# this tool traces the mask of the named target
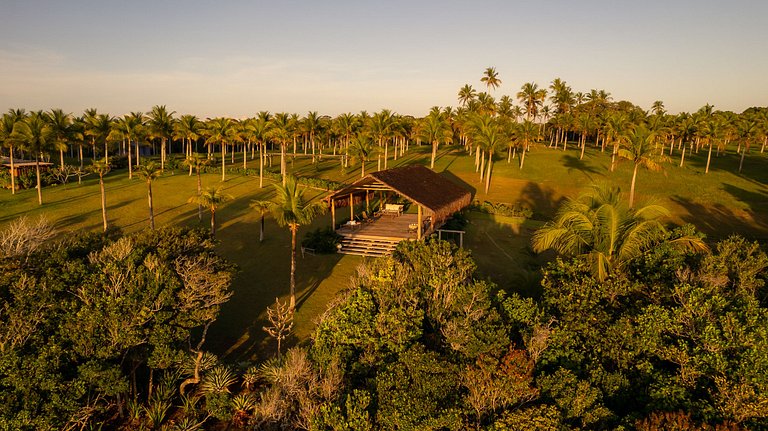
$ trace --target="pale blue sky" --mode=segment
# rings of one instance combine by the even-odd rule
[[[709,102],[719,109],[741,111],[749,106],[768,106],[768,1],[588,1],[266,1],[203,2],[199,1],[22,1],[0,0],[0,108],[48,109],[56,106],[78,114],[90,106],[115,114],[147,109],[161,103],[176,111],[204,116],[249,116],[260,110],[330,114],[387,108],[403,114],[424,115],[431,106],[456,105],[457,90],[467,82],[480,90],[483,69],[495,65],[503,82],[494,95],[515,94],[523,83],[533,81],[545,87],[558,76],[578,91],[607,89],[616,100],[627,99],[647,109],[654,100],[663,100],[670,112],[692,111]]]

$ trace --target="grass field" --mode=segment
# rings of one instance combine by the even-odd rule
[[[512,218],[471,213],[464,245],[472,251],[482,275],[505,288],[532,295],[537,293],[537,268],[542,262],[528,247],[531,232],[552,216],[562,199],[597,181],[609,181],[629,190],[631,167],[626,161],[613,173],[609,172],[610,157],[590,147],[583,161],[575,147],[565,152],[538,146],[529,151],[522,171],[515,160],[509,164],[504,160],[495,161],[491,191],[486,195],[474,170],[474,160],[457,147],[440,149],[436,170],[474,190],[475,199],[514,203],[522,200],[534,209],[534,220],[523,221]],[[229,175],[222,187],[235,198],[217,211],[219,252],[240,267],[233,285],[234,295],[209,333],[208,348],[234,361],[261,355],[272,348],[264,334],[265,308],[279,296],[284,298],[288,292],[290,237],[287,230],[267,221],[265,242],[258,242],[259,217],[248,208],[251,201],[272,198],[271,181],[265,180],[265,189],[258,189],[258,177]],[[714,159],[709,175],[703,174],[706,152],[686,157],[686,167],[678,168],[679,159],[667,164],[664,173],[641,171],[638,176],[637,191],[639,200],[651,198],[673,210],[673,223],[691,222],[711,237],[720,238],[735,232],[751,238],[768,239],[768,156],[754,152],[746,158],[742,175],[736,174],[739,159],[733,154]],[[35,190],[25,190],[13,195],[8,191],[0,192],[0,226],[22,215],[45,215],[63,235],[74,231],[101,231],[101,219],[98,180],[92,176],[81,183],[43,189],[44,206],[38,207]],[[318,255],[298,258],[297,283],[298,308],[294,341],[306,339],[330,300],[345,286],[363,259],[354,256]],[[210,226],[208,213],[198,222],[196,206],[186,202],[196,189],[196,178],[179,171],[163,176],[153,183],[156,225]],[[138,179],[128,180],[126,170],[111,172],[105,179],[109,222],[128,233],[148,228],[147,192],[145,183]],[[313,176],[349,183],[360,177],[359,165],[342,172],[337,158],[327,157],[313,166],[308,158],[298,157],[288,165],[290,170],[300,176]],[[413,147],[404,157],[389,161],[389,167],[415,163],[428,163],[429,147]],[[203,175],[203,185],[220,185],[220,175]],[[331,224],[326,214],[301,232]],[[312,197],[325,196],[324,192],[310,189],[306,192]],[[375,161],[367,163],[366,172],[377,169]],[[255,161],[249,161],[249,167],[255,167]]]

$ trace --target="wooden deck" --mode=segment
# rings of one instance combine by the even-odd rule
[[[372,221],[364,222],[354,226],[344,225],[336,231],[338,234],[347,238],[371,238],[393,240],[417,240],[417,234],[416,229],[410,229],[409,226],[417,224],[417,214],[404,214],[397,216],[381,216]],[[429,233],[423,230],[422,237],[424,237]]]

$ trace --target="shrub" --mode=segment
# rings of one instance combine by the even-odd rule
[[[315,253],[326,254],[337,253],[337,246],[341,241],[342,237],[329,227],[325,228],[320,228],[307,233],[302,241],[302,246],[305,247],[314,249]]]
[[[519,203],[519,202],[513,205],[508,203],[495,203],[488,201],[481,202],[475,201],[470,207],[471,210],[489,214],[494,214],[513,217],[531,218],[533,215],[533,210],[523,204]]]

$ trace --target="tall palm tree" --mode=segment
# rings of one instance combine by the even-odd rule
[[[173,137],[182,141],[182,143],[186,143],[185,148],[185,156],[188,157],[193,153],[192,142],[200,138],[203,126],[203,124],[196,116],[187,114],[181,116],[178,121],[173,124]]]
[[[67,143],[70,133],[70,128],[72,124],[72,119],[71,114],[66,113],[61,109],[51,109],[47,115],[48,120],[52,131],[54,148],[59,151],[60,159],[60,167],[64,168],[64,153],[67,149]]]
[[[370,157],[376,153],[378,149],[373,143],[368,136],[363,133],[358,133],[352,140],[348,150],[350,156],[360,160],[361,164],[361,178],[365,176],[365,165],[368,160],[369,162]]]
[[[625,159],[632,161],[634,165],[629,200],[629,207],[633,208],[636,181],[638,168],[642,166],[649,170],[658,171],[662,170],[662,167],[658,160],[660,156],[655,155],[654,146],[655,135],[643,124],[639,124],[630,133],[625,147],[618,150],[618,156]]]
[[[540,139],[540,131],[537,125],[531,121],[525,120],[522,124],[521,122],[515,131],[515,133],[518,139],[522,144],[520,163],[520,169],[523,169],[526,154],[529,150],[530,144],[536,142]]]
[[[147,115],[148,119],[147,124],[149,128],[150,136],[161,141],[161,170],[164,170],[164,165],[166,157],[166,142],[172,138],[174,120],[173,117],[175,111],[169,112],[165,105],[157,105],[152,107],[151,111]]]
[[[270,139],[280,144],[281,154],[281,173],[283,185],[285,185],[287,181],[287,177],[286,148],[291,136],[291,121],[290,116],[286,113],[276,113],[269,124],[269,128],[267,135]]]
[[[488,154],[488,159],[487,168],[484,172],[485,177],[485,193],[487,194],[489,190],[493,163],[493,158],[496,152],[502,149],[506,143],[508,136],[505,136],[504,131],[498,119],[486,114],[478,117],[474,123],[473,132],[473,140],[482,150]],[[483,173],[481,168],[481,174]]]
[[[489,67],[485,69],[482,79],[481,77],[481,82],[485,83],[489,92],[492,89],[497,89],[501,85],[502,81],[498,77],[498,73],[494,67]]]
[[[326,207],[324,202],[309,202],[304,198],[303,191],[299,189],[295,178],[291,175],[284,186],[275,184],[276,196],[273,201],[262,202],[267,206],[278,225],[289,228],[291,235],[291,258],[290,281],[290,308],[294,311],[296,302],[295,295],[296,244],[297,233],[300,226],[309,224],[318,215],[324,213]],[[257,205],[262,204],[257,201]]]
[[[540,89],[536,83],[524,83],[517,95],[518,99],[524,107],[527,120],[534,121],[538,115],[539,110],[546,98],[546,89]]]
[[[420,130],[420,137],[431,144],[432,148],[430,165],[430,169],[434,169],[434,164],[436,157],[438,147],[441,142],[448,143],[452,141],[453,137],[453,131],[448,121],[447,115],[438,108],[434,106],[429,114],[423,119]]]
[[[15,116],[10,113],[7,113],[2,116],[2,120],[0,122],[0,144],[4,147],[8,147],[9,151],[9,156],[11,171],[11,186],[12,194],[15,194],[16,189],[14,171],[15,173],[14,150],[14,141],[12,137],[14,126],[17,120]]]
[[[249,123],[248,127],[252,137],[255,141],[258,147],[259,155],[259,188],[263,188],[263,179],[264,163],[266,154],[266,150],[265,146],[268,139],[269,120],[270,116],[268,112],[264,111],[259,113],[259,115]]]
[[[35,156],[36,175],[38,199],[39,205],[42,205],[42,200],[40,166],[40,159],[53,148],[53,133],[46,119],[45,114],[41,111],[32,113],[22,121],[15,122],[10,138],[15,143]]]
[[[201,171],[203,167],[207,166],[209,164],[209,160],[205,157],[197,153],[193,153],[186,158],[184,164],[190,168],[190,176],[194,168],[197,178],[197,196],[200,196],[202,192]],[[198,204],[198,221],[202,220],[202,204]]]
[[[653,114],[658,116],[662,115],[666,113],[663,101],[659,100],[655,101],[654,101],[651,107],[651,112],[652,110]]]
[[[107,216],[106,209],[106,199],[104,183],[104,175],[110,171],[110,165],[104,160],[92,160],[92,170],[99,175],[99,181],[101,196],[102,215],[103,221],[103,231],[106,232],[108,228]]]
[[[566,256],[580,256],[589,262],[594,276],[602,281],[612,274],[621,271],[629,261],[638,256],[650,247],[664,240],[667,232],[661,219],[670,214],[664,207],[657,205],[649,205],[634,209],[623,204],[619,189],[596,184],[575,199],[570,199],[561,206],[554,219],[535,232],[532,239],[533,249],[537,252],[553,249]],[[670,241],[675,245],[693,250],[706,251],[706,246],[699,238],[686,236]]]
[[[206,140],[206,144],[211,145],[218,143],[221,147],[221,160],[222,182],[226,181],[226,169],[225,165],[226,161],[226,145],[234,139],[235,130],[231,119],[222,117],[209,119],[206,126],[206,132],[208,137]]]
[[[149,214],[150,228],[155,229],[153,205],[152,182],[163,173],[163,169],[154,162],[148,162],[147,164],[139,165],[135,173],[141,178],[145,180],[148,188],[148,196]]]
[[[133,173],[133,162],[132,141],[136,141],[136,161],[139,162],[139,134],[140,130],[143,126],[144,116],[142,112],[131,112],[130,114],[126,114],[122,119],[118,120],[119,127],[122,129],[128,142],[127,149],[129,179],[132,179]]]
[[[258,212],[260,217],[260,226],[259,243],[263,242],[264,238],[265,226],[265,218],[266,214],[270,213],[270,206],[271,202],[267,201],[256,201],[251,203],[251,208]]]
[[[465,107],[476,97],[477,93],[470,84],[466,84],[459,90],[458,95],[458,100],[462,107]]]
[[[198,195],[193,196],[188,199],[188,203],[195,203],[207,207],[211,213],[211,236],[215,238],[216,230],[216,224],[215,217],[216,211],[220,205],[227,201],[232,199],[232,196],[224,193],[222,187],[209,187]]]

